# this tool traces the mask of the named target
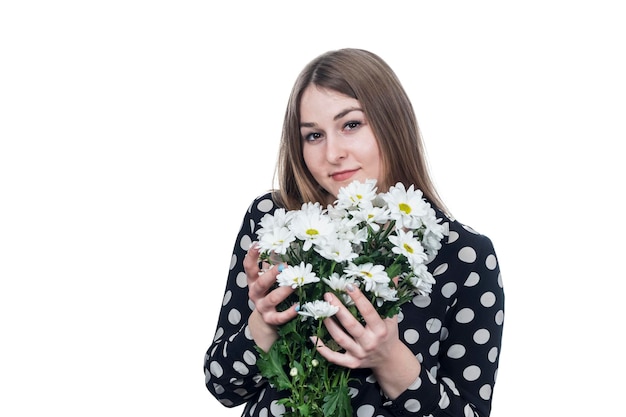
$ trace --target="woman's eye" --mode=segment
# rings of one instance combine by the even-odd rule
[[[312,133],[310,133],[304,136],[305,141],[314,141],[320,138],[322,134],[315,132]]]
[[[344,127],[345,130],[353,130],[357,128],[361,125],[361,122],[355,121],[350,121],[345,124]]]

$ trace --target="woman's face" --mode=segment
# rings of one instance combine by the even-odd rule
[[[354,99],[332,90],[318,88],[314,85],[309,85],[303,94],[300,104],[300,130],[303,143],[303,156],[305,164],[317,182],[333,196],[337,196],[339,189],[355,180],[363,182],[368,179],[375,179],[381,184],[382,166],[378,144],[358,100]]]

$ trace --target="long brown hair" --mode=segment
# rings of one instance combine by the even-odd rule
[[[303,158],[300,128],[300,103],[304,90],[310,85],[335,91],[359,101],[377,140],[382,160],[384,184],[378,183],[379,192],[384,191],[397,182],[403,182],[407,187],[413,183],[438,208],[445,211],[445,206],[437,193],[428,171],[422,138],[411,102],[394,72],[381,58],[371,52],[359,49],[341,49],[322,54],[309,63],[299,75],[292,89],[285,115],[276,171],[279,188],[277,197],[287,209],[298,209],[303,202],[331,203],[335,199],[317,183],[307,168]]]

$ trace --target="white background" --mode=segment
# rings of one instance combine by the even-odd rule
[[[625,17],[616,1],[502,1],[403,2],[399,1],[231,2],[226,6],[206,1],[23,1],[3,1],[0,11],[0,413],[4,416],[238,416],[242,409],[223,409],[204,387],[203,357],[213,335],[235,235],[250,199],[270,188],[284,110],[292,83],[303,66],[322,51],[344,47],[366,48],[380,55],[395,69],[412,99],[425,138],[431,168],[441,194],[457,218],[492,238],[500,259],[507,298],[505,333],[492,416],[617,415],[623,399],[624,349],[617,337],[624,325],[624,152],[626,104]]]

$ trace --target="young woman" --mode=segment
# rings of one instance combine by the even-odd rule
[[[328,349],[320,340],[318,350],[329,362],[352,369],[352,405],[355,416],[423,416],[436,415],[485,417],[489,415],[499,359],[504,315],[504,296],[496,254],[489,239],[450,217],[436,191],[427,169],[420,133],[411,103],[395,74],[383,60],[368,51],[351,48],[324,53],[306,66],[295,83],[286,110],[277,170],[279,189],[254,200],[245,216],[235,246],[225,293],[214,339],[206,354],[204,368],[207,389],[225,406],[232,407],[246,403],[243,416],[282,416],[286,409],[275,403],[281,396],[261,375],[256,365],[257,356],[256,345],[266,352],[277,339],[277,327],[297,317],[296,307],[280,312],[276,306],[294,291],[291,287],[272,288],[279,272],[276,266],[259,275],[259,249],[254,243],[261,218],[279,207],[298,210],[304,202],[333,203],[340,188],[356,180],[376,179],[379,193],[399,182],[420,188],[448,230],[437,255],[427,266],[436,279],[431,295],[418,297],[403,306],[401,316],[383,320],[357,287],[349,294],[368,323],[361,325],[333,295],[327,299],[339,309],[336,318],[341,326],[330,320],[324,322],[333,338],[343,349],[339,351]]]

